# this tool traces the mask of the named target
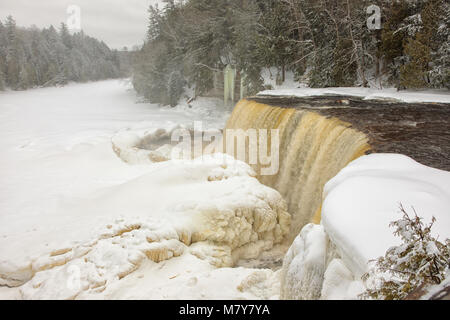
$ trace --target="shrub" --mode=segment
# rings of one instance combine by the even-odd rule
[[[399,246],[395,246],[387,250],[385,256],[377,259],[373,267],[362,277],[366,282],[370,281],[373,286],[361,295],[360,298],[367,299],[383,299],[387,300],[402,299],[420,286],[426,285],[440,284],[444,279],[449,268],[450,258],[450,239],[446,239],[445,243],[438,241],[431,233],[432,227],[437,220],[433,217],[429,224],[424,224],[422,220],[413,208],[414,216],[410,217],[402,205],[400,205],[400,211],[403,215],[401,219],[390,224],[395,230],[393,234],[401,238],[402,242]]]

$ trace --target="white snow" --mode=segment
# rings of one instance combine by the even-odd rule
[[[293,88],[292,83],[288,83],[287,88],[283,86],[274,90],[267,90],[259,92],[258,95],[303,97],[316,96],[328,96],[332,95],[343,96],[353,96],[362,98],[365,100],[392,100],[411,103],[416,102],[425,102],[450,103],[450,91],[446,90],[442,90],[404,91],[398,91],[394,88],[377,89],[373,88],[353,87],[325,88]]]
[[[329,264],[324,274],[324,278],[321,291],[320,299],[325,300],[349,300],[354,299],[365,290],[364,286],[360,278],[356,280],[354,276],[341,259],[335,257]]]
[[[208,263],[189,254],[185,254],[179,257],[158,264],[148,261],[137,271],[122,280],[111,285],[102,294],[103,299],[174,299],[187,298],[195,300],[213,299],[231,299],[235,300],[250,299],[277,299],[279,294],[279,284],[278,273],[270,270],[257,270],[245,268],[215,268]],[[79,298],[86,299],[98,297],[98,295],[89,295],[85,294]],[[180,265],[185,266],[180,269]]]
[[[0,146],[3,155],[0,161],[0,285],[17,286],[26,283],[18,289],[1,287],[0,298],[125,298],[162,298],[168,295],[173,299],[194,298],[261,298],[274,297],[274,273],[269,270],[255,282],[245,280],[256,270],[248,269],[215,269],[219,266],[231,266],[240,258],[252,258],[281,240],[288,229],[289,219],[284,202],[278,192],[259,184],[249,166],[221,155],[196,161],[180,161],[147,162],[132,165],[124,161],[114,152],[111,138],[120,136],[119,143],[135,145],[137,137],[146,137],[160,130],[167,132],[180,125],[190,127],[195,120],[201,120],[206,128],[222,128],[230,112],[222,109],[218,99],[201,99],[192,103],[192,108],[181,105],[175,109],[135,102],[135,95],[124,83],[117,81],[104,81],[95,83],[70,85],[63,88],[52,88],[0,93]],[[216,287],[230,288],[214,295]],[[140,290],[133,288],[143,283]]]
[[[398,205],[402,204],[409,213],[413,214],[412,206],[416,211],[418,215],[424,218],[424,222],[429,223],[434,215],[437,220],[432,230],[442,241],[450,236],[450,172],[440,170],[424,166],[405,156],[396,154],[373,154],[356,159],[327,183],[324,189],[324,200],[322,210],[322,223],[329,237],[339,250],[340,255],[349,269],[356,275],[360,275],[366,271],[368,261],[383,256],[388,248],[399,244],[399,238],[393,235],[393,229],[389,227],[390,222],[401,219]]]
[[[277,191],[259,184],[249,166],[223,155],[192,161],[170,160],[170,146],[164,143],[152,152],[138,147],[143,143],[152,143],[162,137],[168,137],[175,127],[191,127],[194,121],[202,120],[205,129],[223,128],[229,114],[216,99],[203,99],[173,108],[135,102],[135,95],[125,83],[114,80],[56,88],[37,89],[24,92],[0,92],[0,176],[0,299],[30,298],[92,299],[271,299],[288,298],[354,299],[364,288],[359,276],[367,270],[367,262],[384,254],[387,249],[399,241],[392,233],[389,223],[400,218],[398,207],[401,202],[406,209],[413,207],[428,223],[433,215],[438,219],[433,229],[440,239],[450,238],[450,172],[429,168],[405,156],[393,154],[375,154],[356,159],[325,185],[321,225],[306,225],[285,256],[282,270],[275,272],[266,269],[230,268],[239,259],[252,259],[281,241],[288,229],[290,217],[286,212],[286,205]],[[351,94],[371,99],[378,96],[406,101],[432,101],[449,102],[448,92],[421,93],[396,92],[354,88],[340,89],[302,89],[278,90],[272,94],[284,95]]]

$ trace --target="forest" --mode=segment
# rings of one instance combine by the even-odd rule
[[[150,7],[147,37],[144,46],[135,55],[133,61],[133,83],[136,91],[154,103],[175,105],[188,86],[194,89],[195,95],[200,95],[212,89],[214,73],[222,71],[229,64],[245,78],[248,94],[254,94],[265,87],[261,73],[264,68],[277,67],[277,81],[283,83],[287,71],[293,72],[296,80],[312,87],[368,86],[380,88],[388,86],[400,89],[450,88],[450,33],[450,4],[443,0],[253,0],[164,0],[164,5]],[[367,8],[376,4],[381,10],[381,28],[374,30],[367,28],[368,13]]]
[[[4,22],[0,21],[0,91],[7,87],[16,90],[24,90],[29,88],[62,85],[66,84],[71,81],[76,82],[83,82],[128,76],[128,53],[111,50],[104,42],[88,36],[82,31],[72,34],[63,22],[58,30],[52,26],[41,30],[36,27],[26,28],[17,27],[13,16],[8,16]]]

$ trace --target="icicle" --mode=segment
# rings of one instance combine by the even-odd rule
[[[234,101],[235,87],[235,83],[236,71],[230,65],[226,65],[228,66],[224,69],[224,103],[225,105],[229,105],[229,100],[231,97],[231,105]]]

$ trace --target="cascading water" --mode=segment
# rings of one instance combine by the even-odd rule
[[[262,174],[257,178],[263,183],[279,191],[288,203],[288,210],[292,216],[290,240],[294,238],[305,224],[312,221],[320,222],[320,210],[322,199],[322,190],[326,182],[334,176],[351,161],[365,154],[370,149],[368,138],[365,134],[350,127],[350,124],[335,118],[328,118],[313,112],[271,106],[244,99],[237,104],[226,125],[226,129],[278,129],[280,138],[279,155],[279,170],[277,174],[268,176]],[[260,165],[256,164],[252,166],[256,172],[260,172]]]

